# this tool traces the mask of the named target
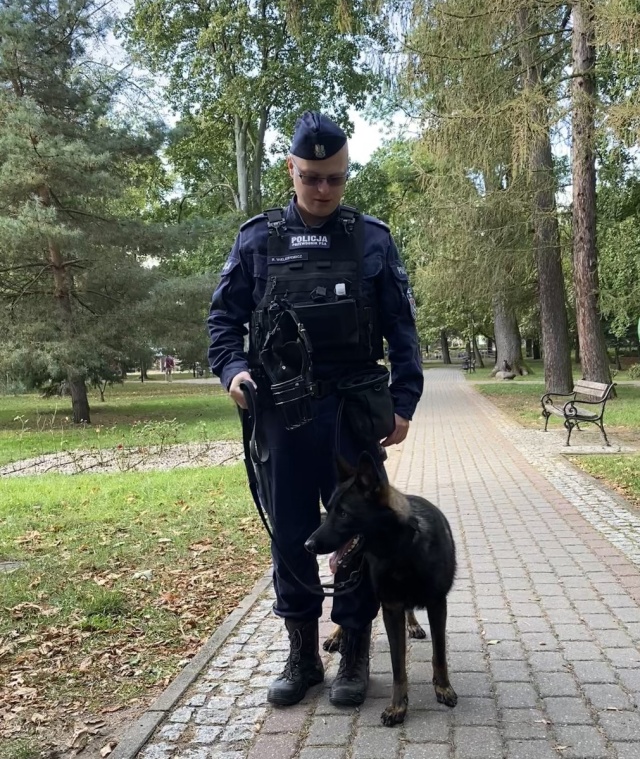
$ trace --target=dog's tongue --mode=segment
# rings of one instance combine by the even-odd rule
[[[352,538],[339,549],[331,554],[329,558],[329,563],[330,571],[335,575],[338,568],[338,564],[341,559],[347,551],[352,543]]]

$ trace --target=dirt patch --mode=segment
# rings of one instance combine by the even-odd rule
[[[216,466],[234,464],[242,458],[243,448],[241,443],[230,441],[216,441],[214,442],[128,448],[82,450],[66,451],[13,462],[0,468],[0,476],[26,476],[51,473],[70,474],[159,470],[169,470],[179,468]]]

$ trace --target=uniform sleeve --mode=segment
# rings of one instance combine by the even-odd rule
[[[252,291],[253,283],[241,254],[240,235],[238,235],[228,259],[222,271],[220,281],[213,295],[207,323],[210,339],[210,345],[208,353],[209,364],[213,373],[220,377],[222,384],[227,390],[234,376],[240,372],[248,370],[248,358],[244,348],[244,338],[248,331],[245,325],[249,322],[254,306]]]
[[[406,419],[411,420],[423,390],[424,379],[415,320],[415,303],[406,272],[393,239],[389,235],[389,244],[380,276],[379,294],[381,305],[382,330],[389,347],[389,358],[391,366],[391,393],[394,400],[396,413]]]

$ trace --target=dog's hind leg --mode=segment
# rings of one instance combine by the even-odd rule
[[[406,714],[408,701],[408,690],[406,666],[406,648],[405,615],[403,607],[399,605],[388,605],[382,604],[383,617],[389,642],[393,675],[393,691],[392,702],[383,712],[381,716],[382,723],[388,727],[403,722]]]
[[[438,702],[451,707],[455,706],[457,702],[457,696],[449,681],[446,653],[446,634],[447,604],[446,595],[439,599],[430,601],[427,608],[432,640],[433,654],[433,684]]]
[[[331,633],[326,638],[323,643],[323,650],[330,652],[334,652],[339,650],[342,637],[342,628],[340,625],[336,625]]]
[[[406,622],[409,638],[422,639],[426,638],[426,633],[416,618],[414,610],[408,610],[406,613]]]

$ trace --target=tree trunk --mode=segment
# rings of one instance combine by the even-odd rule
[[[450,364],[452,363],[449,350],[447,334],[445,330],[441,330],[440,336],[441,344],[442,358],[444,364]]]
[[[576,364],[581,364],[580,343],[578,335],[576,333],[574,340],[574,351],[575,357],[574,359]]]
[[[249,213],[249,184],[248,180],[249,174],[248,169],[247,136],[248,126],[247,122],[242,120],[239,116],[235,116],[234,123],[235,146],[238,188],[238,196],[239,210],[247,214]]]
[[[259,213],[262,208],[262,199],[261,186],[265,139],[269,113],[267,108],[263,107],[260,111],[258,130],[254,152],[253,178],[252,179],[251,198],[252,212]]]
[[[540,343],[538,340],[534,340],[533,343],[533,354],[532,356],[534,360],[539,360],[541,357]]]
[[[75,334],[73,309],[71,296],[72,290],[72,283],[68,266],[56,241],[50,238],[48,242],[49,261],[54,281],[54,295],[56,299],[60,328],[70,342]],[[73,367],[67,367],[67,378],[72,400],[73,421],[77,424],[82,423],[90,423],[90,412],[86,385],[82,376],[77,373]],[[42,185],[38,190],[39,199],[43,206],[51,207],[51,195],[49,189],[46,185]]]
[[[595,140],[595,102],[596,90],[595,67],[595,33],[593,0],[577,0],[573,5],[573,22],[572,55],[573,61],[572,108],[573,256],[574,280],[576,299],[576,320],[581,352],[581,359],[584,379],[606,383],[611,381],[607,351],[599,311],[599,289],[596,240],[596,179],[594,146]]]
[[[528,374],[522,355],[521,338],[514,309],[499,296],[494,296],[494,312],[496,355],[496,362],[491,374],[492,377],[498,372],[507,368],[517,374]]]
[[[519,23],[522,40],[519,53],[522,64],[526,68],[525,86],[533,95],[530,117],[531,121],[532,141],[529,163],[533,205],[532,213],[534,253],[538,278],[538,297],[544,359],[545,386],[546,392],[569,393],[573,388],[568,324],[558,222],[555,198],[555,180],[548,114],[540,87],[540,72],[536,63],[536,53],[539,54],[539,45],[530,41],[537,28],[532,28],[528,10],[524,9],[519,12]]]

